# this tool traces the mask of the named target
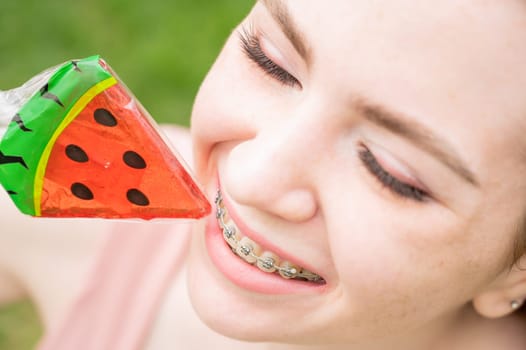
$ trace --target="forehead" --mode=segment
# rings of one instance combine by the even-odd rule
[[[502,147],[509,147],[510,140],[523,140],[522,132],[526,130],[526,0],[455,0],[433,1],[395,0],[333,0],[325,3],[315,0],[286,0],[281,2],[288,8],[298,30],[302,33],[312,60],[311,70],[315,80],[325,85],[328,92],[341,101],[354,93],[359,93],[408,115],[413,116],[440,134],[459,147],[464,149],[473,162],[484,162],[475,153],[484,147],[496,152],[497,143]],[[280,2],[270,0],[266,3]]]
[[[386,77],[410,80],[417,77],[433,77],[435,84],[441,84],[444,89],[453,86],[480,89],[481,83],[490,82],[497,87],[511,87],[512,82],[523,83],[526,52],[526,1],[504,0],[483,1],[479,0],[416,1],[410,0],[334,0],[326,3],[313,0],[290,0],[284,1],[313,53],[316,62],[321,67],[331,66],[322,64],[330,62],[340,72],[370,74],[377,72]],[[490,92],[485,89],[481,92]]]

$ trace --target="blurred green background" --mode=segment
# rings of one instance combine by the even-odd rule
[[[228,35],[239,21],[247,14],[254,0],[216,0],[212,1],[196,0],[151,0],[145,1],[123,0],[68,1],[50,0],[0,0],[0,90],[6,90],[20,85],[41,71],[70,59],[99,54],[109,63],[157,121],[187,125],[193,98],[202,80]],[[16,350],[33,349],[42,331],[35,309],[29,301],[22,301],[0,307],[0,349]]]
[[[192,99],[202,79],[231,30],[247,13],[254,0],[216,0],[212,1],[196,0],[150,0],[146,1],[122,0],[69,1],[63,0],[19,0],[15,1],[1,0],[0,5],[0,91],[20,85],[38,72],[72,58],[80,58],[96,54],[102,55],[131,89],[155,118],[161,121],[185,121],[190,112]]]

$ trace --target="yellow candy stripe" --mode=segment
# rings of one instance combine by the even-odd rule
[[[41,200],[44,178],[45,172],[51,152],[58,137],[63,131],[76,117],[87,105],[93,98],[103,91],[118,83],[115,78],[111,77],[95,85],[86,92],[75,104],[55,131],[45,148],[40,159],[36,172],[34,183],[34,200],[35,216],[41,216]]]

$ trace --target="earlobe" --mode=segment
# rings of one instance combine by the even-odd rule
[[[512,299],[506,298],[502,293],[499,297],[498,293],[486,293],[473,299],[473,306],[477,313],[484,317],[493,319],[498,318],[504,317],[512,313],[521,307],[524,303],[524,299]]]
[[[523,306],[526,299],[526,270],[521,269],[517,266],[525,266],[523,265],[518,265],[509,271],[505,272],[490,285],[487,289],[483,291],[473,299],[473,308],[482,316],[488,318],[498,318],[507,316]],[[526,256],[523,256],[520,262],[526,262]]]
[[[516,310],[520,309],[523,305],[524,304],[524,300],[513,300],[510,304],[512,310]]]

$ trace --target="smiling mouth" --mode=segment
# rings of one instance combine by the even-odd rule
[[[227,210],[223,203],[221,192],[218,190],[215,201],[216,207],[216,217],[223,234],[223,238],[231,249],[233,253],[247,263],[255,266],[261,270],[268,273],[276,274],[285,279],[290,279],[307,281],[319,284],[325,284],[325,280],[320,276],[303,268],[281,258],[274,253],[268,250],[264,250],[260,245],[242,234],[233,221],[229,218]]]

